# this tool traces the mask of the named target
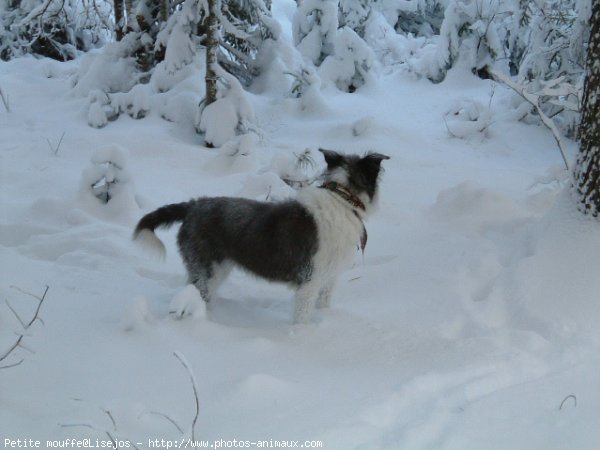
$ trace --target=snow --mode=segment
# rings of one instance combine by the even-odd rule
[[[197,384],[200,409],[194,437],[209,440],[321,440],[325,449],[532,449],[595,448],[600,440],[597,420],[600,403],[600,301],[600,225],[578,213],[567,191],[568,178],[553,175],[563,162],[549,130],[515,121],[510,90],[456,66],[439,85],[415,77],[405,67],[391,67],[352,94],[316,87],[320,108],[306,99],[246,94],[242,109],[258,130],[232,138],[223,124],[223,148],[207,149],[192,131],[192,118],[167,122],[152,110],[140,121],[125,115],[101,129],[90,127],[88,91],[74,94],[70,79],[83,60],[66,63],[23,58],[0,63],[0,87],[11,99],[10,113],[0,108],[0,267],[0,355],[14,343],[23,328],[10,307],[26,322],[34,315],[37,297],[49,286],[39,317],[25,333],[22,344],[0,365],[21,364],[1,370],[0,443],[7,439],[116,438],[149,449],[149,440],[189,438],[196,408],[190,378]],[[237,195],[264,200],[295,195],[281,177],[307,175],[294,166],[295,157],[308,149],[319,168],[324,168],[318,147],[350,152],[376,151],[392,156],[384,164],[379,207],[367,223],[370,239],[363,258],[357,251],[353,267],[341,273],[331,309],[319,311],[313,324],[291,326],[292,292],[236,271],[222,288],[216,305],[208,312],[187,280],[175,243],[176,228],[158,232],[168,249],[165,262],[151,257],[130,241],[134,225],[142,215],[162,205],[204,195]],[[105,205],[88,190],[100,167],[108,181],[118,168],[127,172],[113,198]],[[218,108],[240,107],[240,87],[234,84]],[[187,91],[181,89],[164,102],[175,117]],[[140,111],[159,94],[141,91],[132,94]],[[464,126],[485,119],[485,131]],[[65,135],[56,153],[47,145]],[[566,143],[571,160],[576,144]],[[185,360],[192,374],[185,373],[180,362]],[[121,61],[124,76],[130,63]]]

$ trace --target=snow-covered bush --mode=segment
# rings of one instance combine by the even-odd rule
[[[483,132],[484,133],[491,123],[491,114],[488,106],[484,106],[481,102],[470,100],[461,100],[451,107],[445,115],[444,120],[445,124],[450,135],[457,138],[469,138],[473,137],[480,138]]]
[[[298,6],[293,19],[293,33],[294,43],[302,54],[315,65],[318,66],[330,55],[334,53],[336,31],[338,27],[338,5],[337,0],[303,0]]]
[[[211,104],[204,107],[200,113],[197,125],[198,131],[204,134],[205,140],[210,146],[215,146],[219,147],[236,136],[245,134],[251,131],[254,120],[254,113],[251,106],[247,100],[243,89],[239,81],[234,77],[221,69],[219,75],[223,87],[218,91],[217,100]]]
[[[316,69],[308,65],[303,65],[297,71],[289,72],[294,78],[290,93],[292,97],[294,97],[300,100],[300,107],[302,111],[311,111],[322,110],[325,105],[325,101],[321,93],[321,79]]]
[[[127,156],[125,148],[115,145],[110,145],[96,149],[91,159],[91,165],[82,172],[79,194],[83,207],[94,214],[107,219],[113,219],[128,218],[136,214],[139,207],[136,201],[132,178],[127,170]]]
[[[447,71],[460,59],[475,73],[486,78],[485,68],[496,61],[505,57],[505,43],[507,39],[508,30],[503,20],[512,13],[509,5],[502,1],[486,0],[451,0],[445,12],[444,19],[441,26],[436,55],[437,71],[429,77],[434,81],[440,81],[444,78]]]
[[[369,73],[373,64],[373,52],[361,38],[351,28],[345,27],[338,30],[335,37],[335,54],[327,57],[320,68],[320,72],[324,79],[331,80],[338,88],[347,92],[353,92],[365,83],[369,77]]]
[[[450,0],[382,0],[377,2],[378,8],[384,16],[390,25],[394,27],[397,32],[405,34],[409,33],[416,36],[431,36],[440,33],[441,24],[444,18],[444,12]]]
[[[164,56],[164,60],[158,64],[168,73],[175,73],[192,63],[194,57],[197,52],[198,42],[194,37],[205,13],[202,4],[199,0],[191,0],[183,3],[180,9],[174,12],[163,28],[158,33],[156,39],[155,47],[160,47],[165,49]]]
[[[102,128],[107,124],[109,120],[115,120],[118,116],[118,112],[114,109],[110,103],[110,98],[106,92],[99,90],[93,90],[88,96],[89,106],[87,119],[90,126],[97,128]]]
[[[74,59],[79,51],[86,51],[103,44],[110,35],[110,7],[106,2],[92,3],[81,0],[2,0],[0,4],[0,59],[7,60],[27,54],[33,54],[48,57],[62,61]]]
[[[107,93],[118,92],[125,92],[129,90],[140,81],[140,73],[133,54],[138,46],[136,34],[131,33],[121,41],[107,44],[101,50],[88,53],[82,57],[77,71],[70,80],[75,95],[86,96],[93,90],[99,90]]]
[[[321,66],[319,72],[323,80],[331,81],[339,88],[348,92],[352,92],[365,83],[368,73],[373,65],[373,53],[355,30],[364,33],[364,27],[371,10],[371,0],[343,0],[339,5],[339,12],[337,0],[304,0],[298,5],[293,22],[293,33],[294,41],[299,51],[308,61],[316,66]],[[296,76],[296,82],[292,91],[297,95],[302,95],[311,86],[317,85],[312,76],[310,70],[303,68]],[[338,28],[339,23],[347,25]]]
[[[294,189],[299,189],[311,184],[315,181],[318,175],[318,166],[314,158],[313,153],[309,147],[302,151],[294,152],[280,152],[275,155],[266,171],[277,174],[281,180]]]

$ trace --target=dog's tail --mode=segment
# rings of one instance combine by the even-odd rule
[[[183,221],[187,214],[190,205],[189,201],[181,203],[166,205],[148,214],[141,218],[136,227],[133,234],[133,239],[145,246],[152,249],[164,258],[166,253],[166,249],[162,241],[158,238],[154,232],[155,228],[162,227],[167,228],[177,222]]]

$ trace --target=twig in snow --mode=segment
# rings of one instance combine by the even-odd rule
[[[574,394],[570,394],[563,399],[559,407],[559,410],[563,410],[562,409],[565,403],[568,399],[572,399],[574,404],[574,407],[577,407],[577,399],[575,395]]]
[[[109,439],[112,443],[114,448],[118,450],[119,448],[117,442],[114,437],[109,433],[111,432],[106,431],[105,432]]]
[[[90,424],[84,423],[68,423],[66,424],[60,424],[58,425],[62,428],[66,428],[83,427],[95,430],[97,430],[97,428]]]
[[[540,95],[527,92],[525,86],[517,84],[514,81],[504,74],[495,70],[488,66],[487,69],[489,74],[497,81],[504,84],[513,90],[529,103],[534,106],[539,115],[542,122],[551,131],[560,151],[567,171],[570,170],[564,147],[560,133],[552,119],[547,116],[543,111],[540,104]]]
[[[24,336],[25,335],[20,335],[19,337],[7,351],[1,356],[0,357],[0,361],[2,361],[10,355],[20,344]],[[3,368],[12,367],[12,365],[10,366],[1,366],[0,368]]]
[[[101,409],[109,418],[113,425],[113,427],[116,431],[117,428],[117,425],[115,420],[111,412],[108,410],[101,408]]]
[[[119,450],[119,448],[117,439],[107,430],[101,429],[93,425],[86,423],[67,423],[58,425],[62,428],[73,428],[77,427],[88,428],[100,432],[104,433],[112,443],[112,448]],[[127,440],[130,446],[134,447],[135,449],[140,450],[131,440]],[[115,422],[110,415],[111,421]],[[109,411],[102,410],[106,413]],[[115,427],[116,430],[116,424]]]
[[[178,430],[180,434],[184,434],[184,430],[180,427],[178,423],[166,414],[159,412],[154,411],[150,411],[141,414],[138,417],[138,419],[142,417],[144,415],[153,415],[161,417],[167,420],[168,421]]]
[[[195,402],[195,415],[192,422],[191,436],[193,442],[195,439],[195,429],[197,421],[199,417],[199,401],[197,385],[193,374],[188,364],[183,356],[178,352],[174,352],[174,356],[179,360],[186,370],[190,379],[192,385]]]
[[[6,299],[6,304],[21,325],[24,331],[28,330],[34,322],[38,320],[43,323],[39,315],[40,310],[49,289],[49,286],[47,285],[43,294],[41,297],[23,290],[15,286],[10,286],[23,293],[32,296],[38,300],[38,304],[32,317],[27,323],[23,320],[9,302]],[[18,338],[0,357],[0,361],[2,361],[8,357],[15,349],[19,347],[28,350],[22,343],[25,334],[21,333]],[[19,365],[23,362],[23,358],[19,362],[12,364],[0,366],[0,369],[4,369],[14,367]]]
[[[10,368],[15,367],[23,363],[24,361],[24,359],[22,359],[18,361],[18,362],[6,365],[5,366],[1,366],[0,369],[6,369]]]
[[[61,136],[55,149],[54,147],[48,138],[46,139],[49,146],[54,155],[57,155],[64,137],[66,133],[66,131],[64,131]]]
[[[488,105],[488,110],[492,111],[491,110],[492,101],[495,93],[496,85],[497,84],[492,84],[490,90],[490,95]]]
[[[6,298],[5,302],[7,306],[21,325],[23,329],[24,329],[28,328],[19,315]]]
[[[49,289],[49,285],[46,285],[45,290],[41,297],[23,290],[17,286],[10,286],[24,294],[34,297],[38,300],[38,304],[33,316],[29,322],[23,328],[27,329],[37,320],[42,320],[38,317],[40,309]],[[18,316],[17,317],[22,324],[24,324]],[[10,309],[14,312],[12,308]]]
[[[1,88],[0,89],[0,97],[8,114],[9,112],[10,114],[10,107],[8,95],[5,95]]]

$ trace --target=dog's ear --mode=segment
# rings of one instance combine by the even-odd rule
[[[371,160],[376,161],[379,163],[383,160],[387,160],[391,158],[390,157],[386,155],[380,153],[374,152],[368,152],[363,159],[363,160],[367,159]]]
[[[381,169],[381,162],[391,158],[388,156],[380,153],[368,152],[358,163],[358,164],[362,171],[367,177],[371,182],[375,182],[378,176]]]
[[[323,154],[328,167],[330,169],[341,166],[344,159],[344,156],[337,152],[336,151],[319,148],[319,151]]]

